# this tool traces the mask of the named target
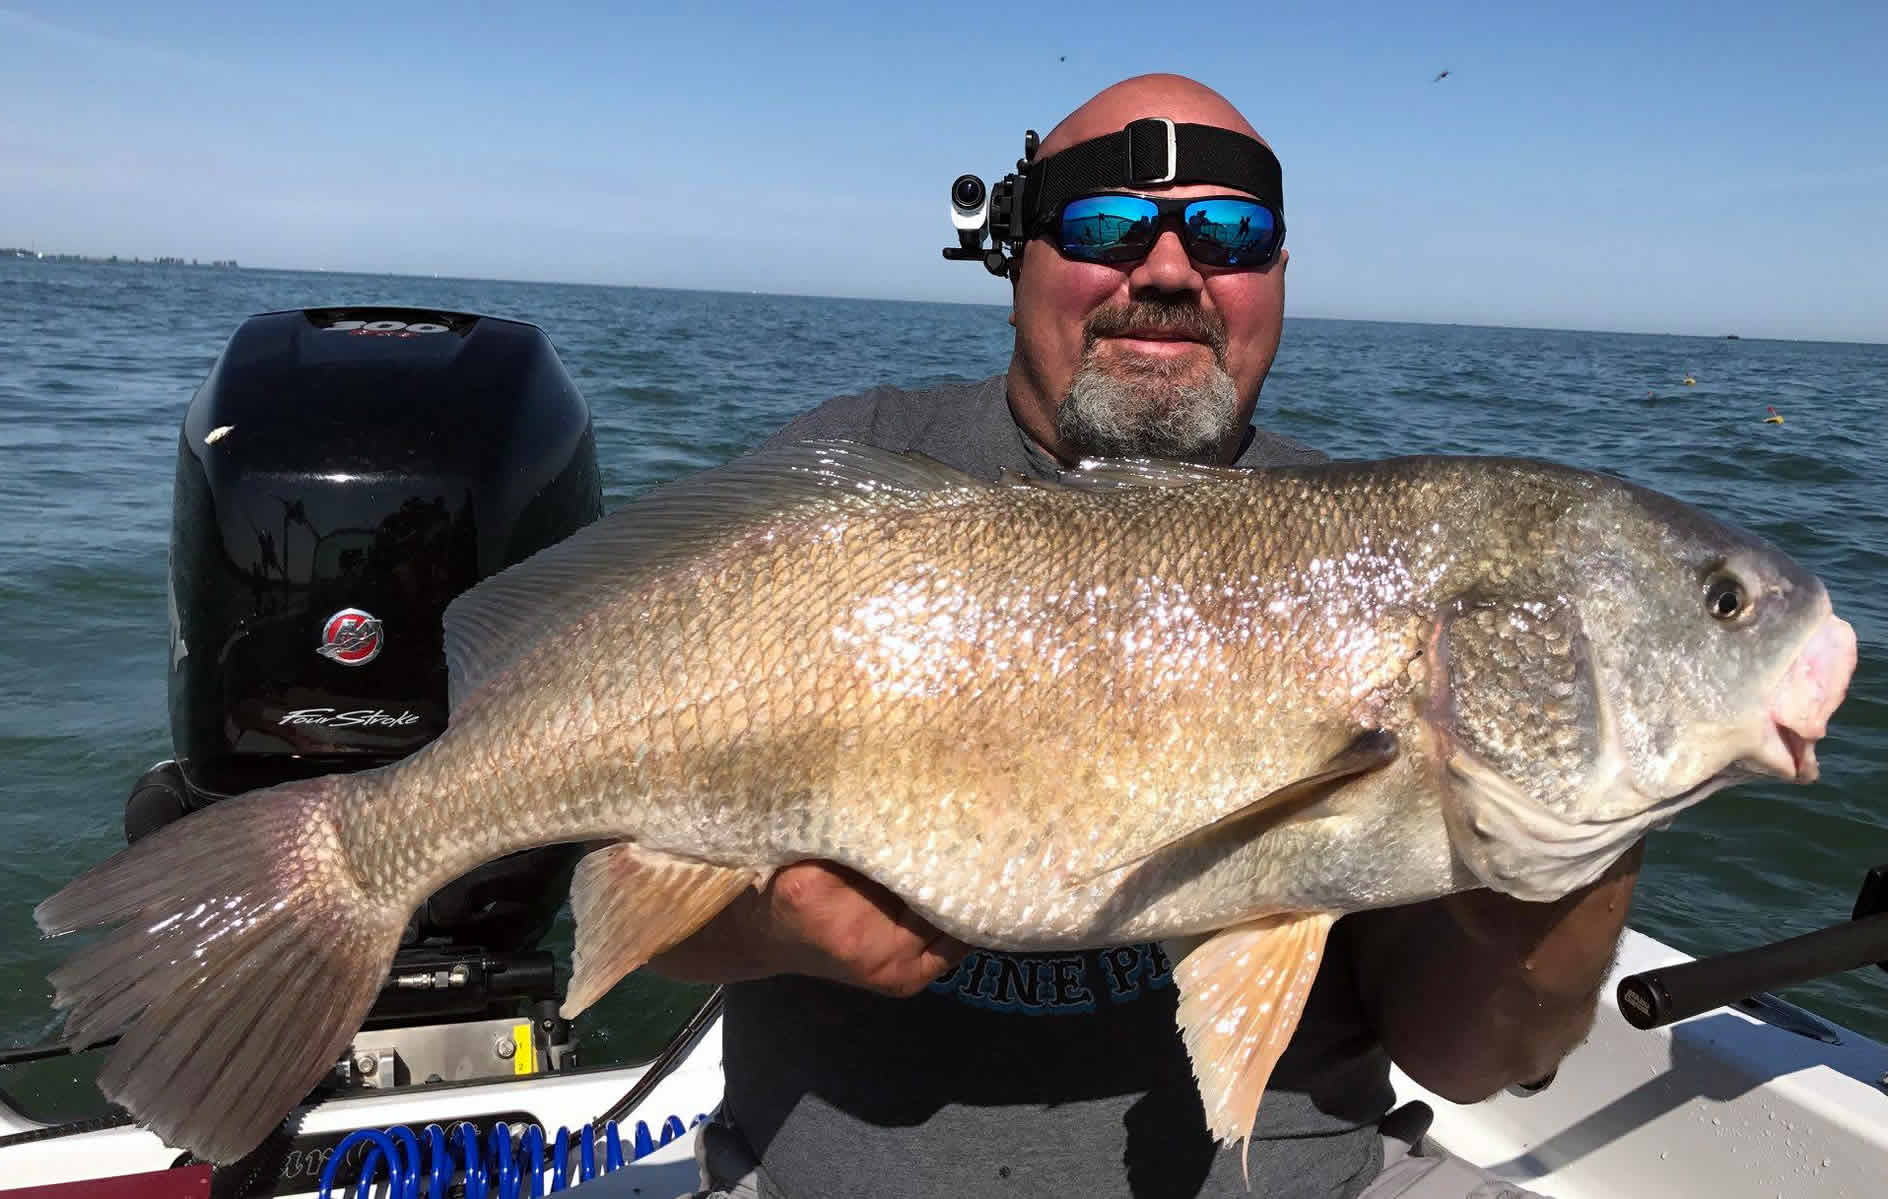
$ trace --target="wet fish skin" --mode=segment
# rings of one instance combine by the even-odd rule
[[[455,717],[446,735],[398,765],[245,797],[175,824],[73,883],[37,911],[46,931],[131,921],[54,975],[73,1039],[102,1038],[144,1010],[100,1085],[171,1141],[213,1158],[240,1155],[298,1100],[352,1036],[414,904],[463,871],[518,848],[571,839],[629,843],[579,869],[576,999],[698,926],[721,897],[793,859],[831,857],[886,883],[947,933],[996,948],[1098,945],[1286,921],[1301,964],[1334,913],[1421,899],[1485,883],[1534,899],[1564,893],[1597,875],[1646,830],[1739,769],[1805,773],[1774,717],[1785,710],[1805,760],[1853,667],[1853,639],[1813,577],[1763,542],[1629,483],[1536,463],[1425,458],[1261,473],[1150,466],[1100,468],[1079,488],[979,486],[944,468],[851,447],[823,445],[761,460],[660,493],[464,596],[447,616]],[[1397,748],[1381,766],[1271,812],[1232,838],[1146,855],[1308,776],[1372,731]],[[1288,1036],[1296,1012],[1226,1047],[1188,1035],[1204,1090],[1224,1098],[1220,1134],[1243,1136],[1265,1072],[1207,1064]],[[1753,601],[1738,622],[1705,611],[1709,582],[1729,572]],[[1209,968],[1220,934],[1183,965],[1183,992],[1237,991]]]

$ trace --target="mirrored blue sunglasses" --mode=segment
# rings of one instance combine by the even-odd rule
[[[1090,262],[1121,263],[1139,261],[1150,252],[1162,229],[1172,222],[1191,258],[1197,263],[1217,267],[1259,268],[1272,262],[1283,240],[1284,226],[1281,215],[1255,199],[1231,196],[1159,198],[1129,193],[1103,193],[1074,198],[1063,205],[1058,216],[1041,231],[1053,236],[1064,256]]]

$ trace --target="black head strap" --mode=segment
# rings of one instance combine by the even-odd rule
[[[1165,118],[1146,118],[1129,123],[1122,131],[1081,142],[1055,154],[1029,162],[1022,172],[1024,185],[1021,208],[1026,229],[1033,235],[1071,199],[1101,190],[1209,182],[1247,192],[1283,216],[1282,173],[1277,158],[1261,141],[1217,126],[1173,122]]]

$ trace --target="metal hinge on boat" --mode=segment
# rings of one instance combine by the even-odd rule
[[[1833,1045],[1843,1044],[1842,1039],[1834,1028],[1806,1010],[1768,993],[1760,993],[1736,1001],[1732,1006],[1755,1019],[1783,1030]]]

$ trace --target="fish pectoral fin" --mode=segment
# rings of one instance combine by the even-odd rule
[[[1222,1143],[1247,1142],[1241,1148],[1242,1171],[1247,1169],[1246,1152],[1260,1102],[1274,1068],[1296,1028],[1318,970],[1335,912],[1299,912],[1278,914],[1216,932],[1181,959],[1173,974],[1179,994],[1178,1021],[1201,1095],[1208,1128]]]
[[[1082,886],[1104,876],[1138,864],[1162,853],[1244,840],[1251,836],[1260,817],[1281,815],[1293,809],[1298,803],[1321,797],[1332,784],[1386,767],[1398,757],[1398,740],[1393,732],[1374,728],[1361,734],[1314,772],[1286,784],[1204,826],[1189,831],[1147,851],[1113,863],[1069,883],[1070,888]]]
[[[576,866],[570,895],[575,926],[572,976],[560,1014],[566,1019],[574,1018],[650,958],[691,935],[729,903],[744,887],[758,883],[764,877],[760,871],[698,863],[642,848],[630,842],[616,842],[588,853]]]

